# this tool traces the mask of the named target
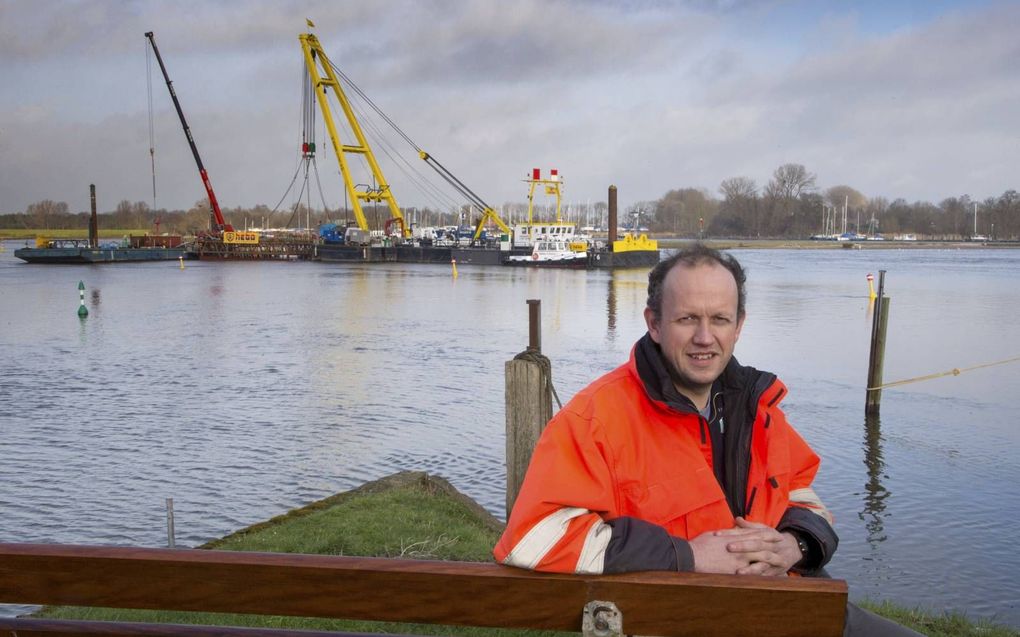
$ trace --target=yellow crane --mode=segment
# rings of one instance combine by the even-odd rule
[[[348,195],[353,203],[354,213],[359,226],[363,231],[369,229],[362,207],[362,202],[385,202],[388,206],[393,220],[400,222],[404,238],[411,236],[411,230],[406,223],[380,167],[356,118],[350,102],[345,94],[337,75],[337,70],[323,50],[317,38],[311,32],[299,36],[306,64],[321,112],[331,139]],[[487,221],[492,221],[507,235],[513,234],[509,227],[490,206],[427,152],[420,148],[383,113],[369,101],[370,106],[374,109],[418,152],[419,156],[449,184],[481,211],[481,217],[475,227],[473,242],[479,239]],[[344,144],[340,141],[327,97],[327,89],[332,89],[340,104],[357,144]],[[375,186],[360,190],[355,186],[347,159],[346,154],[363,155],[373,175]],[[356,88],[357,93],[364,95]]]
[[[332,142],[339,166],[358,226],[366,232],[370,229],[362,207],[363,202],[379,202],[387,205],[393,219],[399,220],[404,237],[410,237],[411,231],[404,220],[403,215],[361,128],[333,67],[314,34],[306,33],[299,36],[307,68],[326,127]],[[345,144],[341,142],[330,108],[327,93],[329,89],[333,91],[340,104],[349,126],[356,140],[357,144]],[[347,155],[360,155],[364,157],[373,176],[374,185],[359,189],[355,184],[351,174]]]
[[[438,173],[453,187],[482,211],[482,215],[475,227],[472,241],[477,241],[480,237],[486,221],[491,220],[505,233],[509,236],[513,233],[508,225],[500,218],[496,211],[452,174],[433,157],[423,150],[418,149],[419,155],[424,161]]]

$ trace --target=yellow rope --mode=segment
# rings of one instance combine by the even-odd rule
[[[1020,361],[1020,356],[995,362],[978,365],[966,368],[955,368],[951,370],[943,372],[907,379],[892,382],[881,385],[877,387],[871,387],[866,390],[870,391],[879,390],[902,385],[929,380],[952,375],[957,376],[964,372]]]

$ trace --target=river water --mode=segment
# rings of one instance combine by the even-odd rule
[[[623,362],[643,330],[646,271],[593,272],[462,266],[456,280],[447,266],[204,262],[69,266],[27,265],[12,256],[20,242],[6,242],[0,266],[0,541],[166,546],[165,498],[174,498],[177,545],[191,546],[398,470],[425,470],[442,476],[502,519],[504,482],[504,363],[528,345],[527,299],[542,299],[542,351],[552,359],[555,388],[564,401],[595,377]],[[863,412],[871,324],[865,275],[885,268],[891,305],[885,372],[887,382],[1020,357],[1020,250],[746,250],[734,252],[748,269],[748,317],[736,353],[741,362],[776,372],[792,390],[783,405],[791,421],[824,459],[815,488],[836,515],[841,544],[829,570],[850,583],[851,595],[967,613],[1020,627],[1020,554],[1013,543],[1020,504],[1020,361],[885,390],[880,421],[866,421]],[[79,279],[86,284],[87,320],[77,318]]]

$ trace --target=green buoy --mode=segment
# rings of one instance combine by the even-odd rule
[[[77,313],[80,318],[84,318],[88,316],[88,310],[85,304],[85,286],[83,281],[79,281],[78,287],[80,295],[80,305]]]

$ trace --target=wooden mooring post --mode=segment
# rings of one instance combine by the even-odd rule
[[[865,415],[876,415],[880,414],[881,389],[875,389],[882,386],[884,358],[889,310],[891,298],[884,296],[884,288],[885,270],[879,270],[879,285],[874,310],[868,371]]]
[[[506,462],[507,483],[506,490],[506,517],[508,518],[518,494],[534,448],[542,431],[552,415],[552,393],[551,364],[548,358],[541,354],[540,300],[532,299],[527,301],[529,308],[529,344],[527,349],[505,363]]]

